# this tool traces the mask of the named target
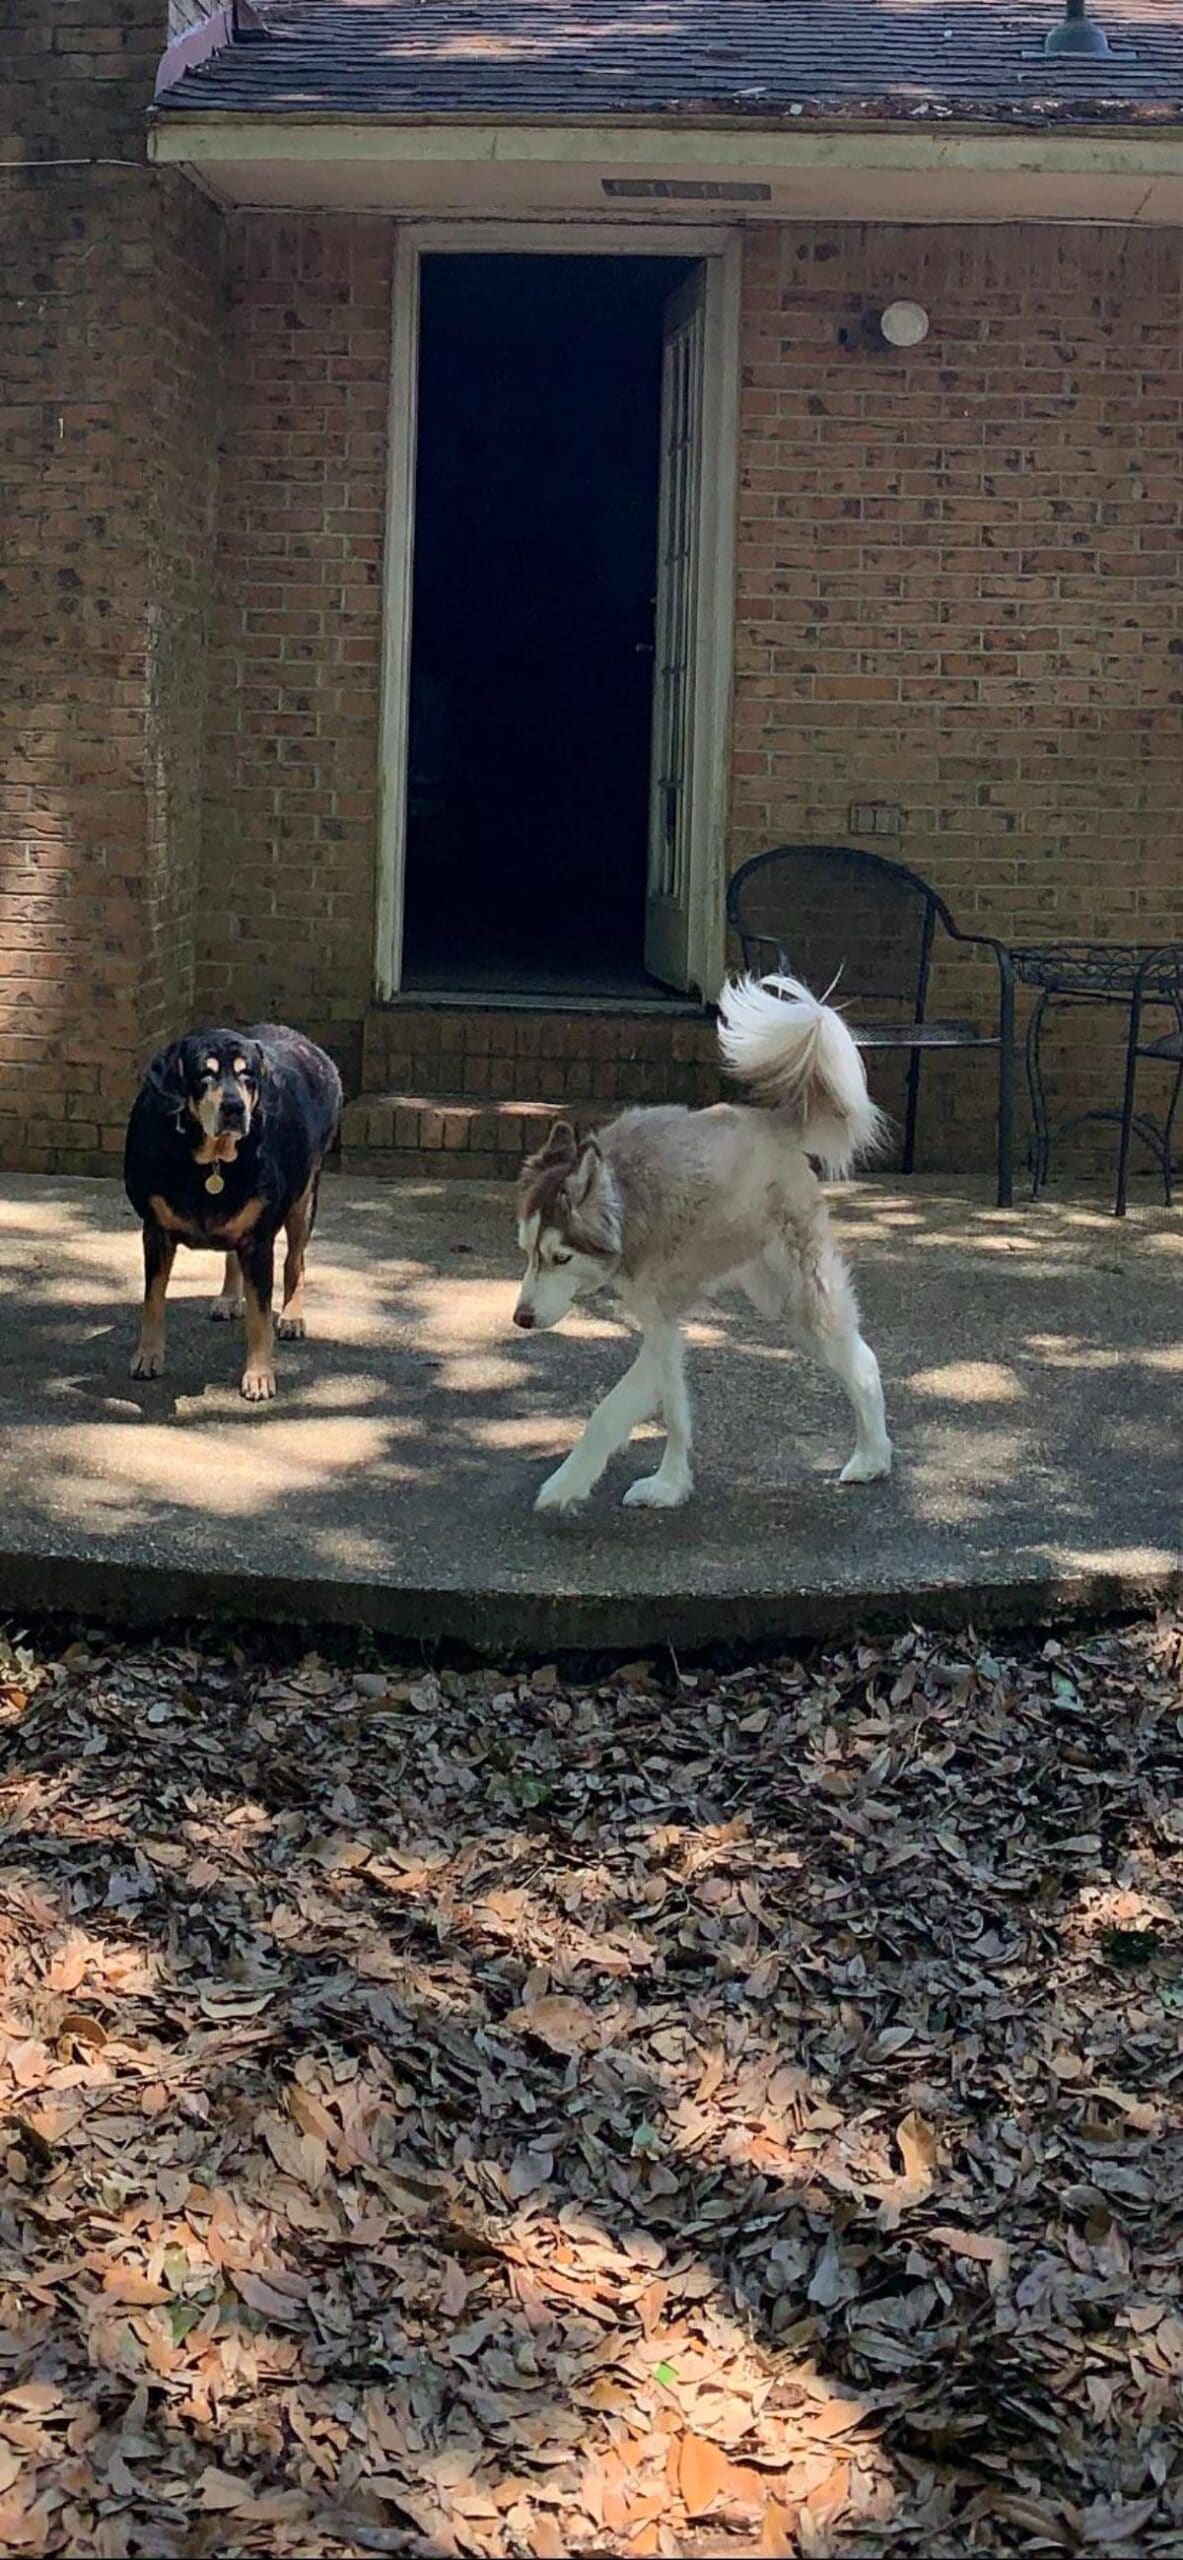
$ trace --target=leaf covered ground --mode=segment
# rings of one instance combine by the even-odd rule
[[[35,2554],[755,2554],[1178,2553],[1183,2546],[1180,2094],[1183,2090],[1183,1637],[1167,1623],[1011,1648],[923,1635],[736,1673],[637,1663],[606,1675],[424,1670],[160,1645],[0,1643],[3,2196],[0,2201],[0,2546]]]

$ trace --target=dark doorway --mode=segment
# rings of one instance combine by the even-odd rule
[[[404,960],[404,984],[418,988],[620,991],[643,988],[663,307],[689,262],[629,257],[439,255],[422,260]]]

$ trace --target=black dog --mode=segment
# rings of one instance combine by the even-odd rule
[[[246,1315],[246,1363],[240,1386],[248,1401],[274,1397],[271,1307],[275,1237],[282,1224],[287,1238],[282,1311],[274,1328],[282,1339],[305,1335],[302,1294],[305,1253],[314,1222],[320,1170],[337,1131],[343,1100],[338,1070],[321,1049],[286,1026],[263,1024],[244,1031],[198,1029],[175,1043],[152,1061],[130,1115],[125,1151],[125,1188],[143,1227],[145,1294],[140,1338],[131,1375],[156,1378],[164,1367],[165,1298],[178,1243],[227,1254],[222,1290],[209,1312],[218,1319]]]

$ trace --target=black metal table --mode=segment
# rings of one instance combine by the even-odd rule
[[[1042,1071],[1042,1035],[1049,1005],[1119,1005],[1130,1019],[1137,989],[1140,1004],[1164,1004],[1173,1011],[1183,1040],[1183,998],[1180,994],[1180,969],[1183,947],[1177,949],[1074,941],[1010,949],[1015,981],[1038,990],[1026,1030],[1025,1057],[1033,1132],[1030,1153],[1032,1199],[1048,1179],[1051,1139]],[[1182,1060],[1163,1128],[1142,1115],[1131,1122],[1153,1153],[1163,1177],[1166,1196],[1170,1200],[1171,1129],[1183,1074]],[[1061,1125],[1064,1130],[1097,1120],[1123,1124],[1123,1108],[1089,1110],[1069,1116]]]

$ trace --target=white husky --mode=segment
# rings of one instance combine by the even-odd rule
[[[838,1176],[876,1147],[884,1123],[868,1094],[860,1050],[839,1014],[790,977],[731,983],[720,998],[719,1045],[732,1076],[773,1106],[652,1107],[629,1110],[581,1146],[568,1122],[557,1122],[543,1150],[526,1161],[518,1185],[520,1243],[528,1261],[513,1321],[524,1330],[554,1327],[577,1299],[611,1282],[643,1333],[640,1351],[626,1374],[597,1407],[568,1458],[542,1485],[535,1508],[564,1511],[582,1502],[637,1426],[660,1410],[667,1437],[661,1465],[625,1493],[625,1503],[672,1509],[692,1491],[690,1418],[680,1324],[696,1302],[728,1281],[741,1287],[763,1315],[785,1318],[793,1341],[831,1370],[844,1387],[856,1417],[856,1442],[840,1481],[866,1482],[889,1474],[892,1455],[878,1365],[861,1332],[850,1274],[830,1235],[826,1204],[809,1156]]]

